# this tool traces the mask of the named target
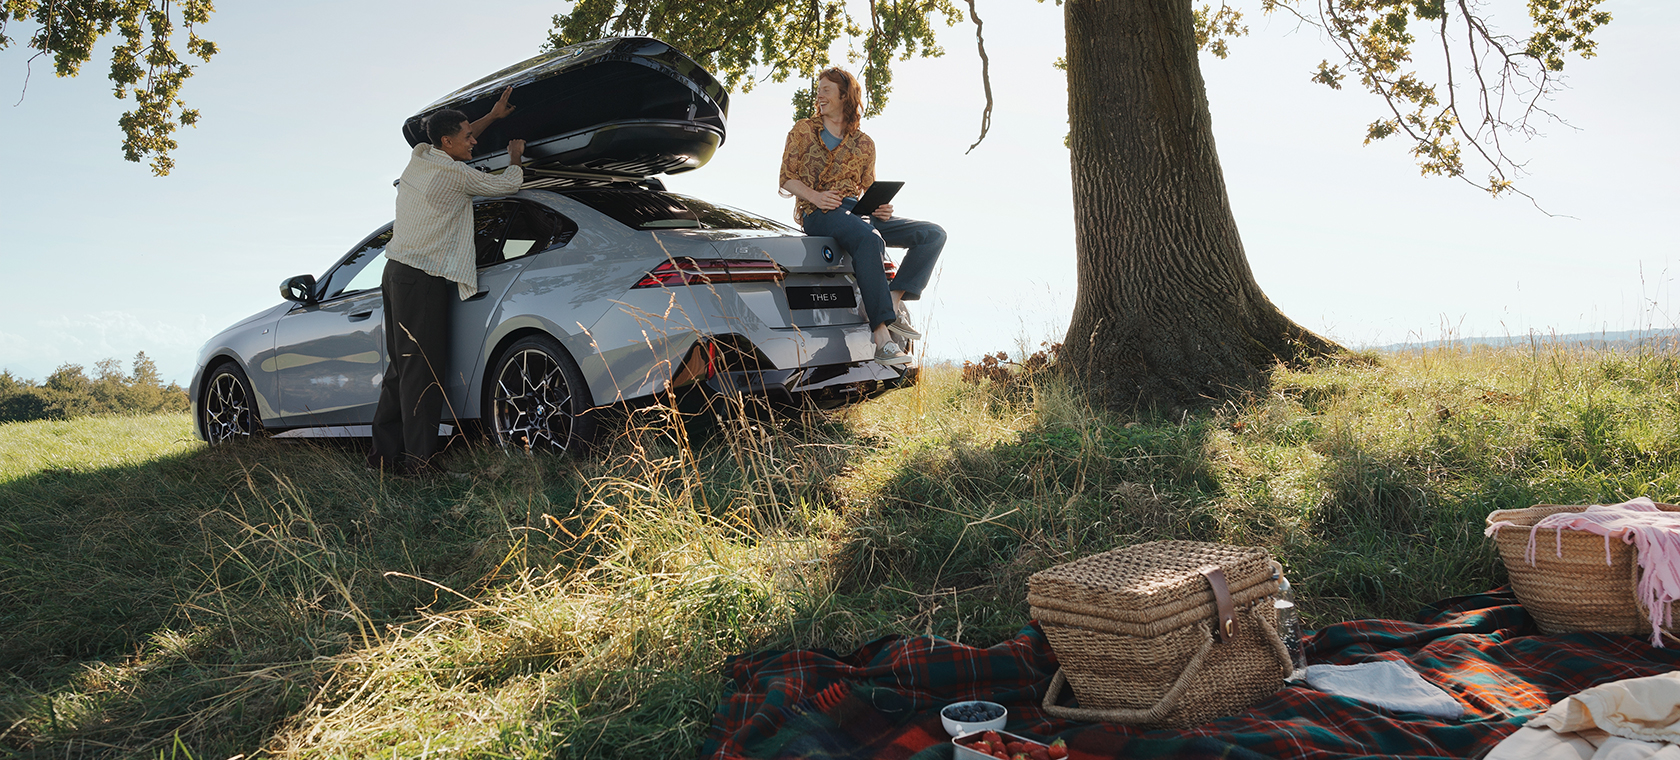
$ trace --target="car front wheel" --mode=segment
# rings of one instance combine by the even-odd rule
[[[580,370],[565,349],[546,335],[532,335],[518,340],[503,353],[496,365],[488,395],[492,431],[498,444],[534,452],[563,453],[583,451],[591,439],[595,428],[593,405]]]
[[[239,440],[247,440],[262,432],[261,421],[254,409],[254,398],[244,374],[233,363],[224,363],[215,369],[206,383],[200,407],[200,424],[206,440],[213,445]]]

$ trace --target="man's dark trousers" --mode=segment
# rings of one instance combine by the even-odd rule
[[[449,358],[449,303],[458,291],[458,284],[399,262],[388,261],[382,277],[384,318],[388,364],[372,424],[373,450],[369,463],[411,469],[425,465],[438,450],[440,417],[444,398],[441,380],[445,375]]]

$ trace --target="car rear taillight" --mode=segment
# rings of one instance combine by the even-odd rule
[[[680,257],[667,260],[650,271],[634,285],[632,289],[669,286],[781,281],[786,275],[786,270],[774,261],[729,259],[698,259]]]
[[[889,281],[895,278],[897,268],[896,264],[889,260],[883,260],[883,269],[886,277]]]

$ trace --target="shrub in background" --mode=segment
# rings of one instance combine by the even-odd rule
[[[109,358],[96,362],[93,377],[88,376],[83,366],[67,363],[61,366],[42,383],[18,377],[7,371],[0,371],[0,423],[50,419],[62,419],[111,414],[144,414],[185,411],[190,407],[185,390],[175,382],[164,385],[154,361],[141,351],[134,357],[132,373],[124,375],[121,360]]]

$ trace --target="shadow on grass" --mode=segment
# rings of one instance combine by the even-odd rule
[[[1209,423],[1205,417],[1125,422],[1086,411],[1072,421],[1039,419],[1007,440],[981,445],[960,438],[912,447],[887,464],[870,508],[852,510],[847,539],[829,561],[839,601],[827,612],[836,617],[853,617],[858,609],[879,611],[863,625],[851,623],[859,640],[831,643],[842,649],[885,631],[938,635],[983,647],[1008,638],[1027,622],[1026,585],[1030,574],[1071,559],[1138,542],[1167,539],[1215,540],[1221,526],[1213,497],[1219,485],[1205,453]]]
[[[461,601],[416,577],[471,595],[526,563],[562,561],[560,547],[527,542],[516,528],[543,521],[522,508],[569,502],[578,485],[562,472],[536,472],[558,463],[489,461],[486,477],[422,481],[386,480],[362,471],[360,450],[264,441],[171,455],[135,465],[85,470],[46,470],[0,485],[0,753],[22,756],[122,755],[168,749],[178,734],[195,757],[253,753],[314,694],[332,663],[324,658],[381,639],[390,624],[413,619],[419,609],[447,609]]]
[[[329,691],[328,710],[357,664],[445,613],[478,612],[511,581],[546,583],[615,555],[615,544],[637,530],[664,531],[683,541],[683,519],[728,526],[746,544],[801,529],[799,514],[773,505],[827,502],[827,478],[843,465],[847,448],[823,445],[840,428],[817,419],[800,439],[775,426],[713,422],[688,431],[633,416],[588,459],[534,456],[474,444],[450,453],[451,476],[415,480],[382,478],[362,468],[363,442],[302,444],[271,441],[202,449],[127,466],[37,472],[0,487],[0,756],[127,756],[185,749],[197,757],[255,754],[281,740],[293,743]],[[592,731],[619,747],[697,741],[693,723],[705,724],[717,678],[675,667],[577,674],[578,688],[614,690],[655,676],[653,686],[680,699],[680,706],[590,697],[530,706],[538,723],[566,722],[547,713],[572,713],[568,742]],[[444,671],[479,672],[487,690],[538,671],[563,672],[577,657],[545,650],[528,658],[484,663],[441,660]],[[700,612],[726,626],[738,609]]]
[[[1503,582],[1503,569],[1481,530],[1483,516],[1494,509],[1530,506],[1535,494],[1520,474],[1480,468],[1448,481],[1435,462],[1332,439],[1310,409],[1268,431],[1262,440],[1240,435],[1265,408],[1229,406],[1172,417],[1125,417],[1089,411],[1041,416],[1011,439],[981,447],[957,441],[911,449],[891,465],[872,510],[854,512],[847,541],[831,560],[838,594],[834,615],[853,608],[896,612],[876,615],[870,623],[900,632],[934,634],[986,646],[1012,636],[1028,620],[1027,578],[1039,569],[1117,547],[1154,540],[1192,540],[1266,547],[1287,567],[1312,625],[1365,617],[1410,619],[1423,606],[1450,595],[1483,591]]]

